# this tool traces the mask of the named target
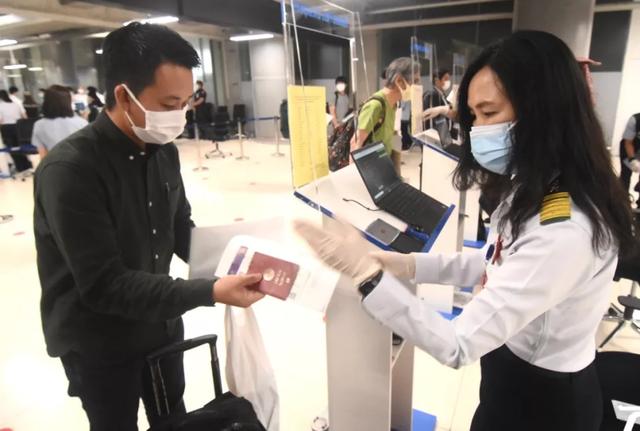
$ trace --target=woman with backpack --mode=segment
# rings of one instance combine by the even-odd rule
[[[383,142],[387,153],[391,155],[398,172],[400,167],[400,153],[393,151],[392,142],[395,131],[395,118],[397,105],[401,100],[410,101],[410,91],[412,83],[420,80],[420,64],[413,64],[409,57],[401,57],[392,61],[386,69],[384,74],[385,84],[384,88],[373,94],[362,106],[358,114],[357,129],[351,142],[350,150],[353,151],[373,142]]]

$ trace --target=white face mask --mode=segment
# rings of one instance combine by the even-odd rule
[[[336,90],[341,93],[345,91],[346,89],[346,84],[342,83],[338,83],[337,85],[336,83]]]
[[[446,80],[448,81],[444,81],[443,85],[443,89],[444,91],[448,91],[451,87],[451,85],[452,85],[450,80]]]
[[[131,125],[134,134],[141,140],[146,143],[163,145],[173,141],[183,132],[186,122],[186,113],[188,106],[178,110],[166,111],[152,111],[146,110],[133,94],[126,84],[122,84],[132,99],[145,114],[145,127],[143,128],[135,125],[126,111],[125,114]]]

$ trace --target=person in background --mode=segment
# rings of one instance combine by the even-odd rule
[[[207,93],[204,89],[204,83],[200,80],[196,80],[196,89],[192,96],[191,105],[191,109],[186,113],[187,123],[188,123],[186,129],[188,133],[188,137],[192,139],[195,138],[195,134],[196,124],[206,121],[203,108],[207,98]]]
[[[388,155],[392,156],[396,170],[400,173],[400,154],[392,149],[392,143],[395,132],[395,121],[396,107],[401,100],[406,101],[410,100],[412,84],[420,81],[420,65],[412,62],[409,57],[402,57],[394,60],[387,67],[384,74],[385,84],[384,88],[373,94],[369,100],[364,103],[358,115],[357,128],[351,143],[351,151],[361,148],[371,142],[383,142]]]
[[[38,99],[40,102],[41,104],[44,100],[44,97],[46,89],[44,88],[39,88],[38,91]]]
[[[162,420],[157,414],[149,369],[145,359],[150,352],[185,339],[181,315],[195,307],[222,304],[247,307],[265,296],[255,289],[262,278],[260,274],[235,275],[218,278],[182,280],[169,277],[170,262],[175,254],[188,263],[193,223],[181,173],[178,149],[172,142],[184,129],[186,111],[193,94],[193,69],[201,63],[193,46],[166,26],[134,22],[110,33],[103,42],[103,61],[107,95],[105,109],[94,122],[60,142],[38,167],[35,178],[34,228],[38,268],[42,291],[41,302],[42,325],[48,354],[60,358],[69,382],[68,394],[80,398],[92,431],[137,431],[138,407],[142,398],[150,425],[154,427]],[[169,410],[176,415],[183,414],[184,371],[182,355],[175,355],[160,363]]]
[[[636,173],[640,173],[640,113],[636,113],[630,117],[625,128],[620,144],[619,152],[621,168],[620,177],[624,189],[628,194],[632,172]],[[640,192],[640,181],[635,187],[635,192]],[[640,196],[636,204],[640,208]]]
[[[18,97],[19,93],[19,89],[15,86],[11,86],[10,88],[9,86],[9,96],[12,101],[18,105],[19,105],[23,113],[25,112],[24,110],[23,101]]]
[[[87,121],[79,116],[75,115],[70,106],[70,95],[65,87],[54,85],[45,91],[44,102],[42,108],[43,118],[34,123],[32,138],[31,143],[37,147],[41,159],[45,157],[58,143],[80,129],[87,125]]]
[[[433,90],[425,94],[423,98],[423,114],[424,120],[439,120],[446,121],[446,126],[450,129],[452,120],[456,119],[457,113],[448,99],[452,86],[451,75],[449,69],[441,69],[434,73],[432,78],[433,86]],[[431,127],[434,127],[433,121]]]
[[[25,92],[24,95],[23,105],[27,118],[38,118],[39,114],[39,105],[33,97],[30,92]]]
[[[350,98],[350,94],[347,80],[344,76],[340,76],[335,79],[335,90],[333,95],[330,99],[329,108],[329,113],[332,117],[331,121],[332,127],[330,132],[340,127],[342,120],[350,114],[353,110]]]
[[[95,121],[95,120],[101,111],[103,109],[104,105],[95,87],[88,87],[88,94],[87,92],[88,100],[88,106],[89,112],[88,117],[88,121],[91,122]]]
[[[6,90],[0,90],[0,131],[4,145],[8,148],[21,146],[18,140],[17,126],[16,125],[17,121],[26,117],[22,106],[12,100],[9,94]],[[19,176],[26,174],[33,166],[26,155],[11,153],[15,168]]]
[[[87,89],[87,93],[97,95],[97,97],[103,105],[105,101],[104,95],[94,86],[88,86]]]

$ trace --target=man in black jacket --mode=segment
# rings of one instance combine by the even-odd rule
[[[192,223],[190,206],[183,187],[177,149],[171,142],[183,131],[187,104],[192,93],[192,69],[200,63],[196,51],[175,32],[163,26],[134,23],[114,31],[106,38],[103,46],[107,89],[106,110],[90,125],[62,141],[39,166],[36,174],[34,226],[42,291],[41,306],[42,321],[48,353],[54,357],[60,357],[69,381],[69,395],[80,397],[93,430],[136,430],[138,405],[141,397],[151,425],[156,421],[149,371],[143,359],[148,352],[183,338],[182,313],[199,306],[212,306],[216,302],[247,307],[264,296],[254,289],[261,275],[230,276],[219,279],[185,280],[169,278],[170,261],[174,253],[188,262]],[[167,396],[173,413],[184,411],[182,399],[184,384],[182,356],[163,362]]]

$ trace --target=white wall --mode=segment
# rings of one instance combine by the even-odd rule
[[[629,33],[629,37],[624,62],[622,80],[617,108],[615,124],[613,131],[613,140],[618,142],[621,137],[625,126],[630,116],[640,111],[640,9],[634,9],[632,12]],[[619,153],[617,144],[611,149],[614,154]]]
[[[284,46],[281,36],[267,40],[250,42],[250,55],[253,91],[253,116],[258,117],[270,117],[279,115],[279,107],[282,100],[286,98],[286,80]],[[255,123],[255,129],[256,137],[269,138],[273,139],[275,135],[274,121],[260,121]]]
[[[617,148],[616,144],[619,140],[619,136],[615,136],[614,131],[616,120],[616,115],[619,99],[620,91],[620,87],[622,80],[623,72],[592,72],[593,85],[596,98],[596,111],[603,127],[606,142],[613,148]]]

